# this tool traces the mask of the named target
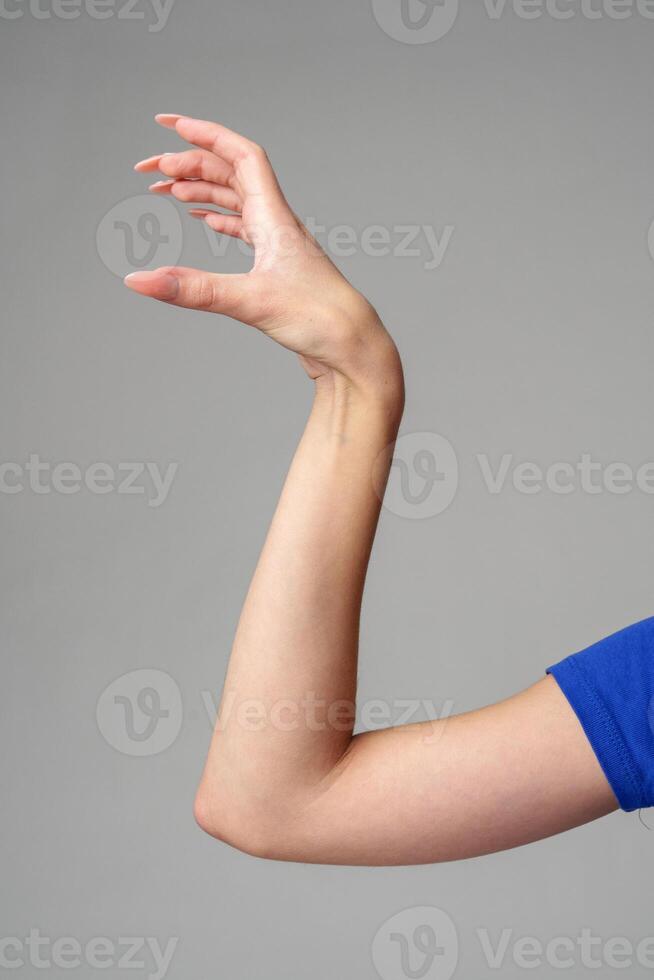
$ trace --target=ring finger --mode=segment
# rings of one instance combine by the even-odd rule
[[[181,202],[209,203],[237,213],[241,213],[241,202],[239,196],[230,188],[211,183],[204,180],[183,180],[159,181],[151,185],[149,189],[155,193],[162,194],[170,194]]]

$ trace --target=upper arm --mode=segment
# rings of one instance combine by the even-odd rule
[[[618,803],[578,719],[554,679],[550,675],[523,692],[498,704],[448,719],[358,735],[337,767],[307,798],[295,818],[293,830],[284,836],[290,852],[272,856],[310,862],[348,864],[412,864],[459,859],[514,847],[567,830],[616,810]]]

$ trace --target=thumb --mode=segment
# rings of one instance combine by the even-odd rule
[[[249,274],[215,274],[200,270],[176,266],[163,267],[153,271],[136,272],[125,277],[124,282],[129,288],[143,295],[181,307],[222,314],[253,324],[257,319],[260,305],[256,298],[254,285]]]

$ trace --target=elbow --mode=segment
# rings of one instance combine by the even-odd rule
[[[195,796],[194,815],[197,825],[209,836],[241,852],[261,859],[283,861],[302,861],[303,857],[298,849],[298,842],[293,833],[290,822],[279,815],[275,816],[275,807],[269,807],[262,801],[236,800],[227,793],[217,794],[214,790],[202,785]]]

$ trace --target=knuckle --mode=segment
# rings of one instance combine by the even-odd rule
[[[210,310],[215,307],[217,299],[215,285],[210,278],[203,277],[194,280],[190,286],[190,293],[191,305],[195,308],[201,310]]]
[[[190,172],[195,176],[205,176],[210,166],[210,157],[208,157],[205,151],[199,150],[195,150],[190,152],[189,161]]]
[[[181,181],[177,181],[172,188],[172,194],[179,200],[185,202],[191,200],[193,188],[188,183]]]
[[[176,174],[178,165],[174,154],[165,154],[160,158],[158,165],[160,172],[167,176],[173,176]]]
[[[254,160],[261,163],[267,162],[268,157],[265,148],[259,144],[251,143],[247,154]]]
[[[197,156],[197,151],[188,151],[180,154],[175,154],[168,158],[163,158],[168,160],[168,165],[171,175],[182,177],[191,175],[197,169],[199,162]]]

